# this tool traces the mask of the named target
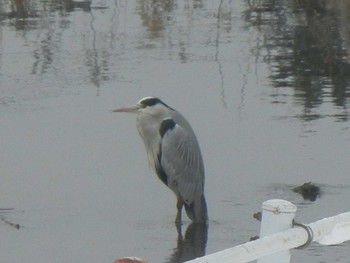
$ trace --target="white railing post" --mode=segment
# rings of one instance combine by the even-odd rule
[[[258,259],[258,263],[290,263],[290,254],[289,250],[295,248],[305,248],[312,242],[316,242],[326,245],[335,245],[350,240],[350,212],[343,213],[332,217],[322,219],[307,225],[293,222],[297,208],[289,201],[275,199],[277,200],[269,200],[263,203],[262,208],[262,219],[260,235],[259,239],[226,249],[186,262],[187,263],[214,263],[218,262],[225,263],[246,263]]]
[[[290,202],[284,200],[276,199],[265,201],[262,205],[262,213],[260,233],[260,238],[267,236],[290,229],[292,227],[295,214],[297,210],[296,206]],[[289,263],[290,261],[291,255],[289,250],[285,250],[280,252],[260,258],[257,262],[260,263]]]

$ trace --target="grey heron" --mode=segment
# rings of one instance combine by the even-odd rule
[[[182,218],[182,208],[185,207],[186,214],[193,222],[206,224],[208,220],[206,200],[204,194],[204,168],[203,161],[199,145],[195,134],[192,128],[186,119],[177,111],[167,105],[158,98],[154,97],[145,97],[132,106],[113,110],[113,112],[128,112],[137,114],[137,119],[136,123],[138,131],[144,143],[150,165],[163,183],[173,191],[177,198],[177,214],[175,220],[176,224],[181,224]]]

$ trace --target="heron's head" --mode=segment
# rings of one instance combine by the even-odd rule
[[[140,114],[144,113],[146,114],[157,115],[166,111],[173,110],[172,108],[167,105],[158,98],[154,97],[147,97],[143,98],[134,105],[126,107],[118,108],[112,111],[115,112],[127,112]]]

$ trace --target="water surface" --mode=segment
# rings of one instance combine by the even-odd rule
[[[348,178],[350,141],[349,126],[349,40],[348,19],[349,5],[344,1],[326,3],[318,1],[95,1],[90,2],[64,1],[1,1],[0,5],[0,151],[1,195],[0,208],[15,208],[10,211],[0,211],[4,218],[21,226],[18,230],[0,221],[1,240],[0,262],[7,262],[110,262],[123,256],[139,256],[151,262],[179,262],[246,242],[259,233],[259,224],[252,216],[266,199],[283,198],[298,205],[297,220],[307,223],[350,210],[348,204],[350,183]],[[206,190],[210,221],[208,231],[195,227],[186,221],[179,237],[173,222],[176,212],[174,195],[150,172],[144,148],[135,126],[135,116],[110,113],[114,107],[132,104],[148,95],[159,96],[168,104],[183,113],[191,123],[199,139],[206,167]],[[347,262],[349,243],[330,247],[313,244],[304,251],[293,251],[292,262]],[[314,202],[306,200],[290,189],[310,181],[321,187],[321,196]]]

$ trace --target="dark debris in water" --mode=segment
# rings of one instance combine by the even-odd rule
[[[20,229],[20,225],[12,222],[5,218],[6,217],[2,215],[5,213],[7,213],[14,210],[13,208],[0,208],[0,221],[1,221],[10,226],[17,229],[18,230]]]
[[[320,187],[310,182],[307,182],[300,186],[292,188],[292,192],[293,191],[301,195],[305,199],[303,200],[308,200],[314,202],[320,196],[321,192],[321,191]]]
[[[261,222],[262,217],[262,213],[261,212],[257,212],[253,214],[253,218],[254,218],[260,222]]]

